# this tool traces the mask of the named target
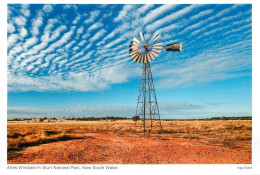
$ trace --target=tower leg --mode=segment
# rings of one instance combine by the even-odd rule
[[[144,63],[142,68],[142,72],[140,84],[138,99],[136,113],[137,117],[138,116],[142,119],[144,132],[146,132],[146,129],[153,131],[153,128],[158,127],[162,130],[158,105],[154,86],[151,69],[150,64],[151,63]],[[150,122],[149,126],[147,124]]]

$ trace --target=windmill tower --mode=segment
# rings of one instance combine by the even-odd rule
[[[157,100],[153,80],[150,62],[155,59],[158,55],[164,48],[162,42],[157,42],[161,35],[155,33],[144,33],[140,32],[141,42],[135,36],[130,43],[129,48],[129,52],[130,56],[135,62],[143,64],[139,92],[136,112],[136,116],[138,116],[142,119],[144,132],[148,129],[151,131],[153,130],[153,127],[160,127],[161,131],[162,128]],[[171,44],[166,46],[166,51],[170,51],[181,52],[182,50],[182,43]]]

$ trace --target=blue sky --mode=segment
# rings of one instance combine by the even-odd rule
[[[135,114],[141,71],[141,64],[133,62],[128,53],[128,46],[133,37],[139,37],[139,32],[157,32],[161,34],[160,41],[165,44],[183,41],[183,52],[177,53],[163,51],[151,64],[161,118],[201,118],[219,116],[237,116],[252,115],[252,6],[245,4],[240,5],[232,4],[189,4],[155,5],[151,4],[141,5],[105,5],[48,5],[28,5],[8,4],[8,35],[7,53],[8,71],[7,77],[8,83],[8,117],[55,117],[122,116],[131,117]]]

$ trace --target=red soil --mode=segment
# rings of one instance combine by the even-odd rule
[[[21,151],[15,152],[13,151],[8,153],[8,163],[11,164],[251,164],[251,152],[243,148],[232,148],[220,146],[211,146],[194,139],[174,138],[150,137],[144,135],[134,136],[135,135],[128,136],[124,135],[122,136],[111,133],[83,133],[76,136],[85,137],[84,139],[61,141],[25,148]]]

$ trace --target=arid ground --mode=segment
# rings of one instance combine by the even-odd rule
[[[251,158],[252,124],[251,120],[218,120],[206,121],[202,120],[188,121],[162,121],[162,132],[158,126],[152,131],[144,133],[140,122],[135,124],[135,122],[130,120],[104,121],[72,121],[62,120],[52,121],[45,122],[25,121],[8,122],[8,143],[7,147],[9,164],[251,164]]]

